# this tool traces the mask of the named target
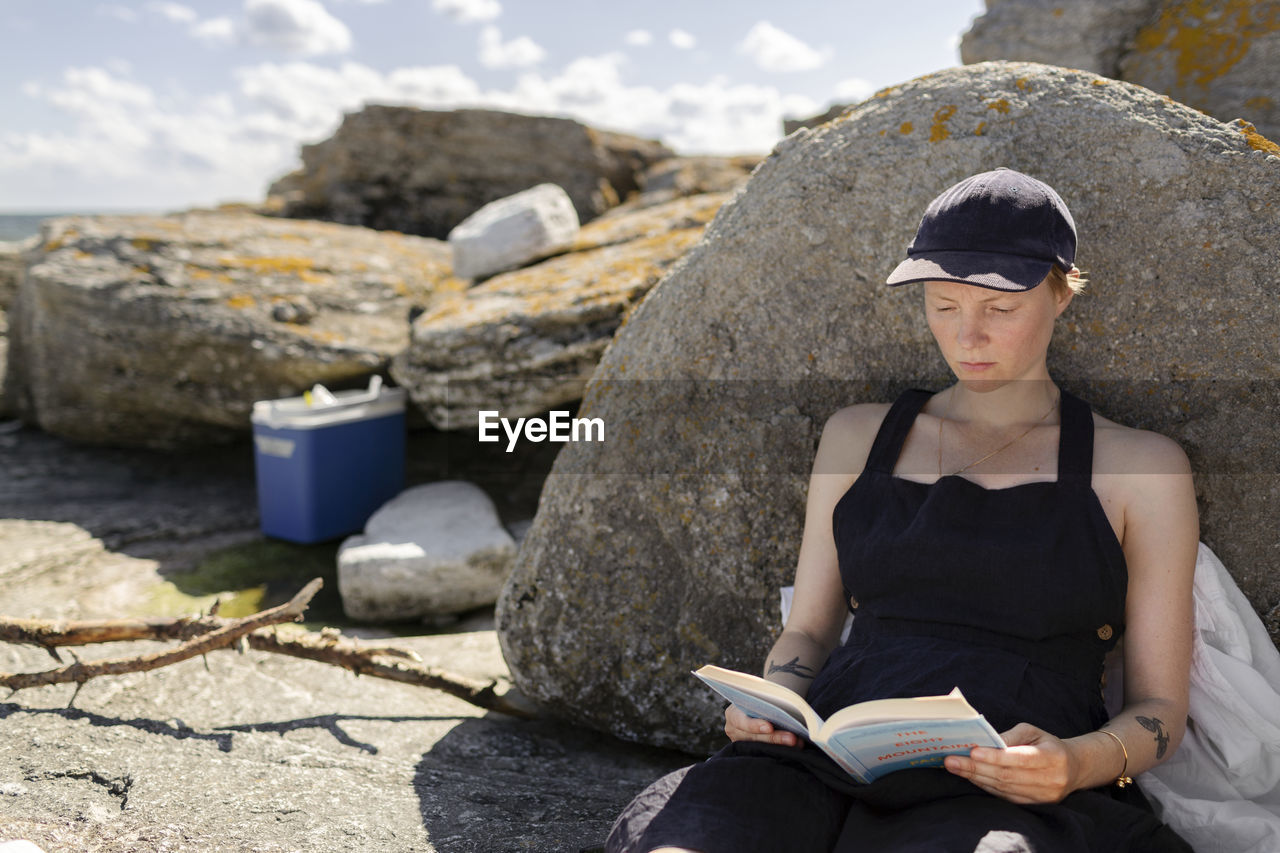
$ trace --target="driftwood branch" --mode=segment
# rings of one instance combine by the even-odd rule
[[[162,652],[131,657],[87,662],[78,661],[49,671],[30,673],[0,673],[0,685],[16,691],[30,687],[74,682],[80,684],[94,677],[148,671],[192,658],[231,644],[241,637],[263,627],[299,619],[312,598],[322,586],[322,580],[317,578],[309,583],[287,603],[241,619],[229,620],[221,627],[193,638],[173,649]]]
[[[54,621],[0,617],[0,642],[35,644],[48,649],[60,646],[74,646],[110,642],[152,639],[163,640],[185,640],[225,627],[228,620],[203,615],[174,619]]]
[[[342,667],[356,673],[440,690],[481,708],[521,718],[536,717],[536,708],[515,690],[495,680],[476,679],[424,664],[414,651],[393,646],[370,646],[342,636],[337,629],[279,634],[271,626],[297,618],[319,587],[318,579],[287,604],[237,621],[211,615],[173,619],[71,621],[61,622],[0,617],[0,641],[36,644],[55,654],[58,647],[131,640],[166,639],[189,641],[168,653],[68,665],[48,672],[24,674],[0,673],[0,685],[16,690],[39,685],[85,681],[96,676],[150,670],[231,645],[240,639],[253,649],[293,656]]]
[[[410,650],[393,647],[366,647],[342,636],[335,629],[326,629],[318,633],[292,633],[283,636],[270,631],[259,631],[249,635],[248,643],[254,649],[285,654],[343,667],[356,673],[436,689],[454,696],[483,709],[523,718],[536,717],[536,709],[515,690],[503,687],[498,681],[477,679],[443,670],[423,663],[418,655]],[[379,661],[379,657],[396,657],[396,661]]]

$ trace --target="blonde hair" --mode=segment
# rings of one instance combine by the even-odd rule
[[[1047,282],[1054,292],[1054,296],[1062,296],[1068,291],[1075,295],[1082,294],[1088,282],[1083,273],[1073,265],[1069,273],[1065,273],[1058,266],[1053,265],[1046,279]]]

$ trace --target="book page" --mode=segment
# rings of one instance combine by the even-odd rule
[[[736,705],[750,716],[766,720],[778,727],[794,733],[808,740],[811,736],[804,722],[803,711],[784,706],[780,701],[763,699],[751,693],[694,672],[697,676],[728,701]]]

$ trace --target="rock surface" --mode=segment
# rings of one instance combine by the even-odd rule
[[[1262,135],[1274,141],[1280,139],[1280,1],[1222,0],[1215,2],[1167,1],[1160,4],[1154,17],[1138,31],[1120,61],[1118,76],[1122,79],[1162,92],[1182,102],[1227,121],[1240,116],[1255,125]]]
[[[497,612],[505,657],[520,688],[571,719],[631,739],[666,745],[715,742],[721,704],[687,674],[705,662],[755,671],[778,630],[778,588],[791,580],[803,525],[804,497],[816,442],[827,416],[853,402],[890,399],[907,386],[940,388],[952,380],[919,311],[917,292],[881,284],[902,256],[928,200],[963,177],[1001,165],[1029,172],[1053,185],[1069,204],[1082,234],[1078,263],[1093,282],[1059,322],[1049,362],[1056,379],[1112,420],[1170,435],[1186,449],[1196,472],[1203,540],[1218,554],[1261,614],[1280,614],[1280,577],[1274,562],[1280,527],[1280,451],[1272,427],[1280,409],[1280,302],[1274,298],[1274,271],[1280,264],[1280,155],[1262,139],[1137,86],[1060,68],[1002,61],[946,70],[886,90],[826,126],[788,136],[708,228],[704,238],[637,308],[602,358],[577,414],[604,419],[614,441],[569,444],[559,453]]]
[[[1066,2],[1039,0],[987,0],[987,13],[976,19],[961,41],[961,59],[968,64],[989,60],[1028,60],[1086,70],[1145,86],[1225,121],[1243,117],[1271,140],[1280,136],[1280,2],[1247,0],[1118,0],[1070,0]]]
[[[303,168],[277,182],[268,192],[283,197],[285,216],[323,219],[444,239],[459,222],[487,203],[543,183],[556,183],[569,193],[582,223],[594,218],[638,189],[638,176],[649,165],[673,154],[658,142],[593,129],[572,120],[477,109],[434,111],[405,107],[372,105],[347,116],[332,138],[302,148]]]
[[[670,267],[697,243],[705,226],[729,194],[708,192],[647,207],[641,202],[617,209],[582,227],[569,252],[527,268],[497,275],[465,291],[441,297],[414,322],[410,346],[392,365],[391,374],[433,425],[443,429],[475,428],[480,409],[495,410],[508,419],[539,414],[582,397],[583,389],[605,348],[629,312]]]
[[[351,619],[376,622],[408,620],[450,615],[493,604],[515,558],[516,546],[512,536],[504,529],[491,500],[481,488],[465,481],[445,481],[409,488],[377,511],[368,521],[364,533],[347,539],[338,552],[338,581],[345,611]]]
[[[541,184],[527,190],[487,204],[469,216],[449,233],[448,241],[452,254],[454,274],[460,278],[477,279],[519,267],[559,251],[571,244],[579,228],[579,222],[571,200],[564,190],[553,184]]]
[[[710,193],[730,193],[738,189],[749,177],[751,172],[763,158],[749,154],[730,157],[700,156],[680,156],[659,161],[647,169],[641,176],[641,194],[621,206],[632,209],[657,205],[680,197]]]
[[[0,241],[0,311],[8,310],[16,294],[22,272],[27,262],[26,255],[38,245],[39,237],[33,237],[18,241]]]
[[[191,213],[166,217],[144,216],[67,217],[51,221],[10,315],[8,397],[24,419],[53,433],[87,442],[171,448],[226,440],[247,431],[253,401],[291,396],[319,381],[332,389],[363,385],[407,345],[409,305],[425,303],[449,283],[449,251],[443,242],[322,223],[289,221],[247,214]]]
[[[987,12],[975,19],[960,41],[960,56],[965,64],[996,60],[1025,60],[1090,71],[1103,76],[1116,77],[1119,59],[1139,29],[1161,4],[1161,0],[1067,0],[1063,2],[1047,2],[1043,0],[986,0]]]
[[[529,851],[561,852],[601,843],[615,814],[647,783],[689,758],[636,747],[560,723],[507,719],[430,690],[362,677],[321,664],[251,651],[242,656],[226,651],[152,672],[89,681],[68,710],[72,685],[25,691],[0,699],[0,838],[29,838],[50,853],[93,851],[297,851],[358,849],[371,853]],[[233,543],[256,542],[251,454],[247,444],[181,455],[78,446],[28,428],[0,440],[0,614],[50,618],[180,615],[195,608],[157,612],[155,589],[182,585],[193,564]],[[489,617],[480,614],[449,634],[387,638],[385,632],[346,632],[411,648],[446,669],[482,679],[507,677]],[[34,671],[56,665],[43,650],[0,643],[0,671]],[[161,644],[141,643],[81,649],[86,659],[159,649]],[[503,507],[511,518],[527,517],[537,492]],[[426,464],[426,446],[410,457]]]

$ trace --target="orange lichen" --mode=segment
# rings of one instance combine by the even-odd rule
[[[1030,87],[1028,82],[1028,78],[1024,77],[1020,77],[1015,80],[1015,84],[1017,88],[1024,91],[1029,90]]]
[[[986,122],[984,121],[979,123],[974,132],[978,136],[985,135]]]
[[[1247,142],[1252,149],[1256,150],[1263,151],[1269,154],[1280,156],[1280,146],[1258,133],[1254,125],[1247,122],[1243,122],[1239,128],[1241,133],[1245,136]]]
[[[1110,81],[1105,78],[1097,78],[1091,81],[1092,85],[1099,86],[1103,86],[1108,85]]]
[[[949,131],[944,124],[953,116],[957,109],[955,105],[948,105],[938,109],[933,116],[933,123],[931,127],[930,138],[930,142],[937,142],[945,139],[950,136]]]
[[[1064,9],[1060,7],[1055,7],[1052,11],[1053,17],[1062,17],[1064,14]]]
[[[256,300],[251,294],[236,294],[226,299],[226,305],[231,308],[236,309],[243,309],[256,306]]]
[[[298,256],[258,257],[243,257],[225,256],[218,259],[223,266],[247,269],[260,274],[285,274],[300,275],[304,272],[311,272],[314,268],[314,261],[310,258]]]
[[[137,237],[130,240],[131,245],[139,250],[148,252],[152,251],[156,243],[154,239]]]
[[[1270,97],[1263,95],[1259,95],[1250,98],[1245,101],[1245,106],[1250,109],[1259,111],[1268,110],[1274,107],[1274,100]]]
[[[1003,114],[1007,114],[1010,110],[1009,102],[1005,99],[1001,98],[990,102],[987,105],[988,109],[995,110]]]
[[[910,122],[903,122],[899,128],[899,132],[904,135],[912,133],[913,128],[913,124]]]
[[[1255,39],[1280,30],[1280,7],[1264,3],[1261,8],[1252,0],[1188,0],[1166,6],[1154,22],[1140,30],[1135,39],[1135,48],[1140,53],[1173,53],[1178,88],[1190,85],[1205,88],[1209,83],[1225,74],[1246,55]]]

